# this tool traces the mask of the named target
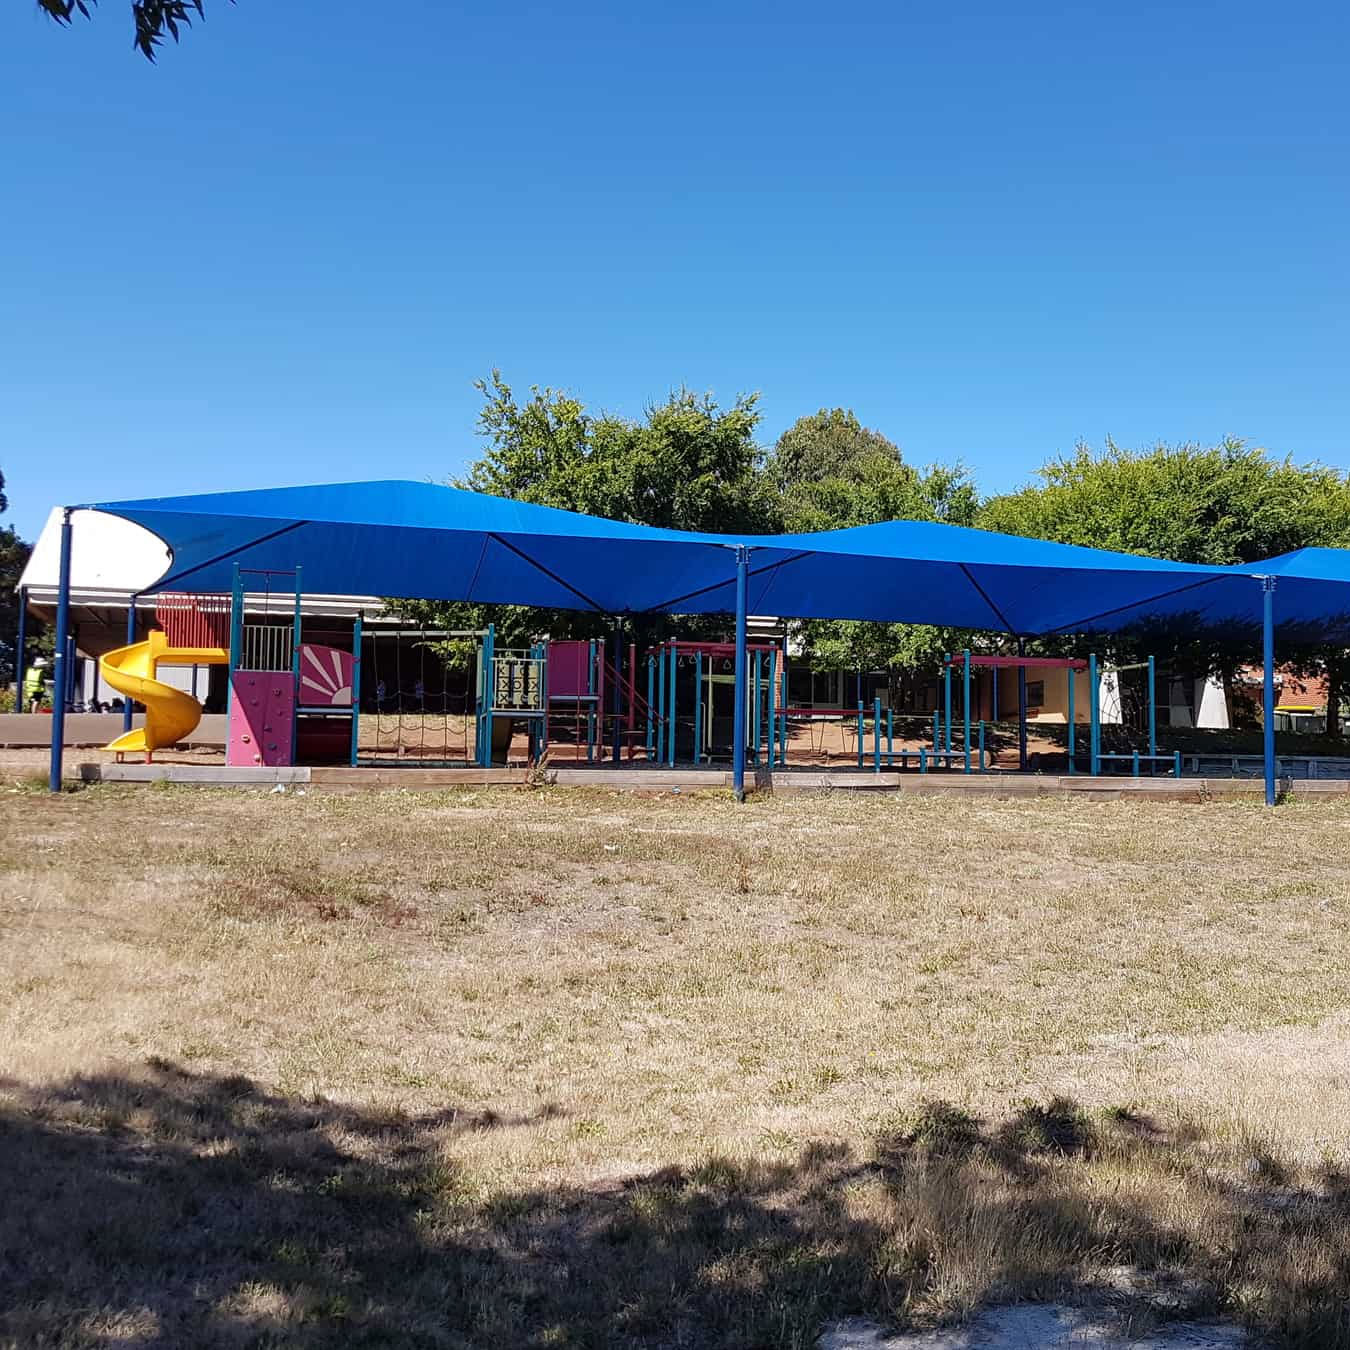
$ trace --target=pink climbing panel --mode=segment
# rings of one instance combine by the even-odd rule
[[[549,642],[547,654],[547,686],[550,699],[572,699],[588,697],[590,693],[590,665],[591,643],[584,640],[555,640]]]
[[[300,645],[299,664],[300,679],[299,704],[304,707],[324,707],[351,708],[354,677],[354,659],[351,652],[325,645],[309,643]]]
[[[295,718],[294,682],[290,672],[237,671],[232,674],[227,763],[232,766],[258,765],[285,766],[291,763],[292,731]]]

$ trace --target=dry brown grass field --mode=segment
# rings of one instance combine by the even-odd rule
[[[811,1347],[829,1319],[862,1313],[901,1328],[952,1322],[997,1299],[1098,1299],[1131,1328],[1175,1312],[1226,1318],[1283,1347],[1350,1346],[1350,803],[1293,801],[1270,814],[1254,804],[819,795],[755,800],[738,810],[720,795],[640,796],[558,789],[329,795],[104,786],[51,798],[22,782],[0,795],[0,1346]]]

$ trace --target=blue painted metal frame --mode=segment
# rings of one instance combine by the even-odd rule
[[[481,699],[479,715],[476,720],[479,739],[479,766],[486,768],[491,768],[493,725],[495,638],[495,623],[489,623],[481,647]]]
[[[56,628],[54,645],[53,694],[52,722],[49,773],[49,790],[54,793],[61,792],[62,782],[65,715],[66,655],[69,626],[72,540],[72,509],[64,508],[61,529]]]
[[[659,681],[659,715],[656,722],[655,760],[660,763],[665,757],[666,723],[667,699],[666,695],[667,667],[666,650],[658,647],[656,657]]]
[[[352,646],[353,661],[352,690],[350,764],[355,768],[359,755],[359,733],[362,661],[363,611],[358,611],[354,624]]]
[[[294,572],[295,582],[292,642],[292,675],[294,702],[298,710],[300,702],[300,650],[302,634],[302,570],[298,565]],[[297,757],[298,735],[298,715],[293,713],[291,720],[291,741],[289,763],[294,765]]]
[[[1261,579],[1262,589],[1263,680],[1263,752],[1266,806],[1276,805],[1276,783],[1274,661],[1274,597],[1276,581],[1275,576],[1265,576]]]
[[[1089,773],[1092,777],[1100,773],[1100,686],[1096,653],[1090,653],[1089,658],[1089,686],[1090,714]]]
[[[743,801],[745,794],[746,732],[747,663],[746,658],[747,634],[747,598],[749,563],[749,549],[739,545],[736,550],[735,672],[734,683],[735,706],[733,712],[733,793],[738,802]]]
[[[126,645],[131,646],[136,640],[136,602],[140,593],[134,593],[129,597],[126,630]],[[128,694],[123,697],[123,733],[132,730],[134,715],[134,701]]]
[[[970,774],[972,769],[971,758],[971,653],[968,648],[963,650],[963,730],[964,774]]]

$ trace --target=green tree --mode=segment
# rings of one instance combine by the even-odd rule
[[[986,502],[978,515],[981,526],[1002,532],[1206,565],[1246,563],[1307,546],[1343,546],[1350,541],[1350,489],[1343,474],[1322,464],[1276,459],[1236,438],[1211,447],[1184,444],[1131,452],[1109,441],[1100,455],[1081,443],[1071,455],[1051,459],[1038,473],[1040,482]],[[1108,648],[1115,659],[1134,659],[1165,642],[1168,661],[1175,670],[1196,676],[1219,675],[1229,684],[1236,669],[1257,657],[1249,634],[1230,635],[1192,626],[1117,637]],[[1306,672],[1324,672],[1337,687],[1341,680],[1342,652],[1326,647],[1285,644],[1281,659]],[[1334,722],[1340,688],[1333,688],[1328,715]]]
[[[16,648],[19,608],[17,589],[20,577],[31,553],[31,545],[22,539],[12,527],[0,528],[0,691],[16,678],[17,654]],[[0,514],[8,509],[4,474],[0,470]],[[37,648],[37,632],[35,625],[29,629],[34,641],[29,657]]]
[[[479,432],[488,442],[488,449],[458,484],[475,490],[646,525],[694,530],[758,533],[775,528],[776,500],[762,474],[762,455],[753,438],[759,419],[756,394],[739,396],[730,408],[722,409],[710,395],[697,395],[684,388],[672,393],[665,402],[648,408],[643,422],[607,414],[591,415],[579,401],[565,392],[534,387],[523,405],[496,370],[488,380],[476,382],[486,401],[479,418]]]
[[[1162,445],[1135,453],[1108,441],[1100,456],[1081,443],[1071,455],[1053,459],[1037,472],[1041,483],[987,501],[979,513],[979,524],[993,530],[1192,563],[1218,565],[1252,562],[1297,548],[1316,545],[1338,546],[1350,539],[1350,497],[1344,475],[1324,465],[1276,459],[1236,438],[1212,447]]]
[[[478,491],[634,523],[695,531],[763,534],[778,528],[778,500],[763,472],[763,455],[753,436],[759,420],[756,395],[741,396],[724,409],[711,397],[681,389],[648,409],[642,421],[589,412],[579,399],[563,391],[534,387],[522,402],[496,370],[477,386],[484,398],[478,429],[488,448],[455,485]],[[504,645],[519,646],[539,632],[575,636],[601,636],[609,631],[609,618],[566,611],[402,601],[397,606],[415,622],[437,627],[479,628],[492,618]],[[717,620],[691,620],[678,626],[680,631],[706,631]]]
[[[131,7],[134,31],[134,45],[152,64],[156,58],[157,50],[167,35],[177,42],[182,31],[190,26],[194,18],[204,18],[203,0],[133,0]],[[59,24],[70,25],[76,14],[88,19],[98,0],[38,0],[39,8]]]
[[[921,471],[906,462],[898,446],[880,432],[862,426],[853,411],[835,407],[801,418],[781,435],[767,463],[768,474],[779,491],[785,529],[802,532],[849,527],[899,519],[914,519],[968,525],[974,524],[979,500],[974,482],[962,466],[931,465]],[[792,625],[805,651],[823,665],[847,669],[888,671],[893,705],[913,700],[912,682],[938,673],[942,655],[971,641],[965,631],[911,624],[807,619]]]

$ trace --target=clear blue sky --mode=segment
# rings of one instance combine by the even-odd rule
[[[1046,456],[1110,434],[1125,445],[1242,435],[1277,452],[1350,466],[1350,104],[1344,87],[1350,11],[1341,3],[1095,6],[683,4],[656,18],[645,4],[467,6],[346,0],[207,0],[208,19],[151,67],[131,50],[129,4],[104,0],[93,21],[58,30],[25,0],[0,5],[0,119],[6,129],[0,196],[0,466],[8,476],[12,521],[30,535],[56,502],[372,476],[445,477],[476,453],[474,378],[499,365],[511,383],[567,386],[593,406],[632,415],[679,383],[719,395],[761,391],[765,441],[819,405],[849,405],[918,461],[965,459],[987,491],[1018,485]]]

